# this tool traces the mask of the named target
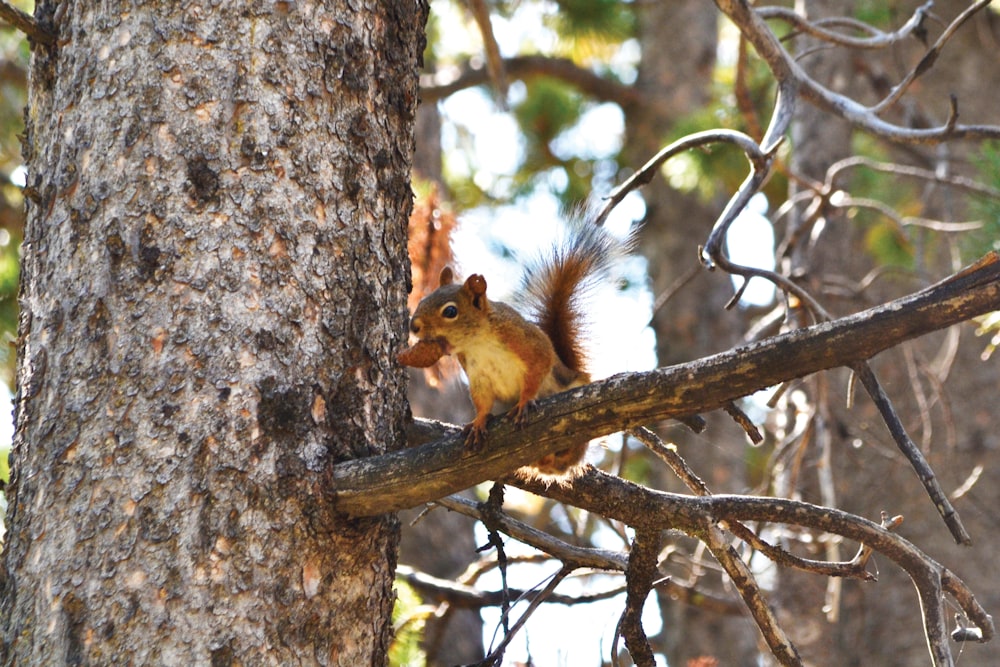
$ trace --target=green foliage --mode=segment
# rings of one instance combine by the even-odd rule
[[[573,155],[561,155],[555,145],[557,139],[578,123],[584,111],[584,97],[567,83],[548,78],[541,77],[527,81],[525,98],[511,110],[524,136],[524,150],[522,164],[513,178],[514,196],[528,195],[538,184],[537,179],[539,175],[548,176],[549,189],[564,201],[578,201],[586,197],[590,190],[590,168],[582,164],[586,161]]]
[[[991,250],[1000,250],[1000,200],[984,197],[974,199],[972,203],[972,212],[984,224],[981,228],[963,236],[962,250],[967,260],[972,260]],[[977,181],[1000,191],[1000,141],[983,142],[974,163],[977,170]]]
[[[420,641],[423,635],[424,621],[421,612],[422,601],[417,593],[406,583],[397,579],[395,586],[397,597],[392,616],[392,620],[395,630],[395,636],[389,651],[389,666],[394,667],[423,667],[426,663],[426,657],[420,647]]]
[[[0,32],[0,378],[12,387],[14,357],[10,343],[15,335],[17,323],[17,304],[16,297],[18,285],[19,251],[23,225],[23,201],[20,189],[9,180],[22,163],[19,135],[23,134],[23,117],[26,100],[26,75],[30,54],[28,43],[21,32],[3,28]],[[28,12],[32,10],[32,2],[13,2],[21,9]]]
[[[614,0],[555,0],[560,10],[547,22],[564,38],[576,40],[585,39],[607,42],[621,42],[633,35],[635,28],[635,14],[630,4]]]
[[[583,101],[582,96],[566,83],[548,78],[536,78],[527,83],[527,96],[512,110],[516,119],[532,147],[530,155],[525,161],[529,164],[535,161],[544,165],[553,159],[549,145],[558,135],[574,125],[581,118]]]
[[[914,247],[898,225],[891,221],[883,219],[869,221],[865,235],[865,243],[868,250],[881,265],[909,268],[913,266],[914,256]],[[865,213],[856,217],[860,219],[874,217]]]
[[[898,20],[899,13],[897,10],[896,3],[882,0],[857,0],[855,7],[854,18],[862,22],[876,27],[885,29],[898,25]]]

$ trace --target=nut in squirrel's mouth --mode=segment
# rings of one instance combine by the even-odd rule
[[[403,365],[420,368],[426,368],[434,364],[442,357],[450,353],[451,346],[442,338],[420,339],[397,355],[399,362]]]

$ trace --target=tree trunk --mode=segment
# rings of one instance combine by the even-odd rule
[[[391,631],[392,585],[398,530],[395,516],[349,521],[331,512],[329,466],[346,459],[374,454],[402,443],[404,379],[392,356],[405,329],[405,252],[416,79],[426,8],[421,2],[359,3],[234,3],[223,10],[182,3],[40,2],[35,15],[59,31],[58,47],[34,47],[25,145],[31,199],[24,243],[15,449],[3,596],[3,659],[17,664],[384,664]]]

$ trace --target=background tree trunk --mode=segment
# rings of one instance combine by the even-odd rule
[[[996,550],[980,546],[996,540],[997,501],[998,439],[981,428],[995,402],[996,364],[978,359],[983,345],[958,340],[972,335],[969,325],[961,325],[882,354],[872,362],[914,440],[922,447],[947,494],[960,487],[977,465],[983,465],[984,477],[954,504],[977,546],[973,549],[956,545],[913,472],[895,448],[869,397],[859,392],[851,409],[846,409],[848,373],[842,371],[810,377],[801,389],[807,390],[819,416],[814,437],[804,450],[804,459],[817,469],[799,476],[796,487],[784,490],[808,501],[830,504],[873,519],[883,510],[906,517],[899,532],[954,569],[992,611],[1000,602],[992,564],[986,562]],[[824,607],[830,603],[826,581],[783,568],[773,599],[785,626],[806,660],[817,664],[906,666],[927,663],[926,646],[918,626],[911,624],[916,596],[908,579],[895,567],[882,567],[876,585],[846,579],[830,614],[824,618]],[[832,212],[813,246],[790,259],[806,286],[837,315],[854,312],[912,290],[961,267],[947,238],[937,234],[923,247],[921,229],[901,230],[915,257],[913,272],[888,272],[864,291],[853,293],[838,286],[854,284],[879,265],[867,236],[872,225]],[[974,94],[996,78],[996,19],[985,12],[957,34],[927,79],[895,113],[918,118],[917,124],[946,121],[948,94],[957,93],[963,120],[973,123],[995,118],[995,107],[987,96]],[[883,78],[895,82],[920,59],[926,47],[910,39],[891,50],[863,60],[853,53],[833,48],[802,62],[812,75],[832,89],[862,97]],[[822,182],[829,166],[850,153],[854,133],[845,123],[809,106],[800,106],[792,133],[794,171]],[[898,148],[901,161],[944,173],[969,173],[965,149],[976,147],[959,143],[947,146]],[[914,184],[928,218],[974,219],[954,197],[952,209],[945,211],[943,190]],[[852,4],[831,0],[811,0],[802,4],[809,18],[848,15]],[[971,645],[959,659],[962,665],[990,665],[996,661],[994,649]],[[815,480],[829,464],[835,497],[825,497]],[[935,11],[951,18],[968,6],[963,1],[935,4]],[[907,2],[896,11],[906,17],[920,2]],[[849,558],[853,544],[840,553]],[[973,72],[980,82],[969,86]]]
[[[41,3],[35,15],[59,29],[59,46],[34,49],[25,149],[32,197],[24,246],[15,452],[3,599],[5,661],[27,664],[383,664],[391,631],[392,583],[398,532],[396,517],[348,521],[330,511],[327,469],[337,461],[372,454],[402,442],[404,379],[391,354],[405,329],[405,252],[416,79],[426,7],[416,2],[261,5],[251,2],[214,10],[184,3]]]
[[[654,299],[672,295],[653,314],[652,324],[656,333],[658,365],[664,366],[688,361],[732,347],[740,338],[745,323],[737,311],[723,310],[734,291],[726,274],[701,270],[697,252],[723,202],[705,202],[694,192],[681,192],[670,187],[664,178],[656,178],[641,191],[647,210],[638,250],[647,258]],[[699,0],[678,2],[650,3],[637,7],[642,58],[635,87],[642,95],[642,104],[627,109],[626,138],[623,154],[629,167],[638,168],[665,146],[676,123],[704,106],[711,96],[712,71],[716,65],[719,14]],[[666,655],[671,665],[683,665],[700,656],[716,656],[725,665],[750,666],[757,663],[757,631],[746,618],[722,616],[673,599],[661,589],[656,593],[663,621],[663,631],[651,639],[655,650]],[[725,415],[708,415],[710,426],[704,435],[696,435],[673,421],[663,433],[715,490],[742,490],[741,456],[735,465],[725,452],[740,451],[747,438]],[[686,493],[686,487],[660,465],[652,465],[648,482],[654,488]],[[682,553],[694,545],[686,542]]]

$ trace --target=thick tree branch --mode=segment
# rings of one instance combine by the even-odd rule
[[[34,17],[9,4],[6,0],[0,0],[0,21],[5,23],[24,33],[33,41],[44,44],[53,44],[56,40],[56,35],[39,25]]]
[[[845,318],[808,327],[700,360],[641,373],[620,375],[539,402],[520,430],[508,419],[494,420],[482,451],[467,452],[458,429],[418,421],[423,438],[437,434],[443,440],[384,455],[340,463],[332,469],[338,510],[356,516],[370,516],[414,506],[448,495],[488,479],[495,479],[574,442],[668,418],[714,410],[731,401],[794,378],[866,360],[902,342],[1000,308],[1000,258],[992,252],[975,266],[914,294]],[[411,445],[423,441],[414,432]]]

